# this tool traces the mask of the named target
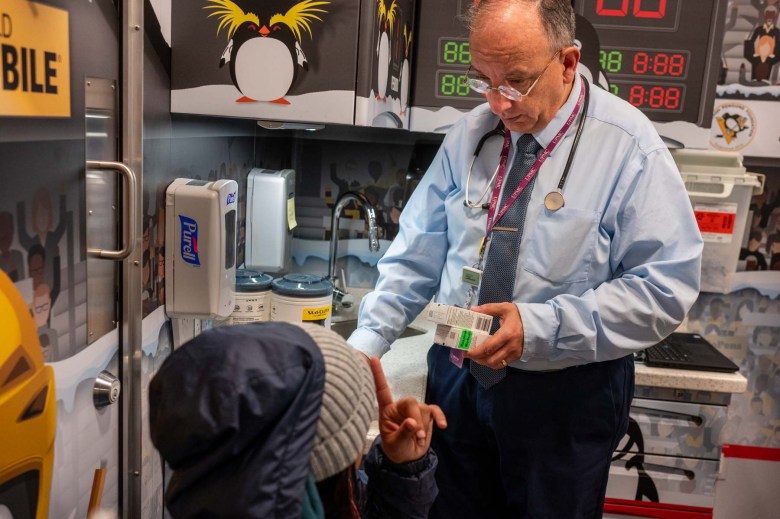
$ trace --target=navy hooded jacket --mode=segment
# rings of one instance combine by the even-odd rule
[[[301,516],[305,482],[309,471],[309,459],[318,421],[325,377],[325,366],[320,348],[302,328],[287,323],[271,322],[218,328],[205,332],[172,353],[151,382],[149,391],[151,439],[173,472],[165,494],[166,506],[174,517],[212,517],[297,518]],[[381,449],[376,443],[365,459],[366,472],[371,482],[368,489],[360,488],[363,517],[425,517],[437,493],[434,477],[436,458],[432,451],[420,461],[398,466],[384,459]]]

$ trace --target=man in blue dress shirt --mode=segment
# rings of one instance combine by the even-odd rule
[[[606,91],[591,86],[583,130],[562,194],[566,203],[545,207],[545,196],[556,191],[574,140],[578,116],[538,171],[532,184],[517,258],[506,258],[514,278],[506,301],[476,306],[475,310],[495,316],[501,327],[481,347],[468,353],[461,368],[449,360],[450,349],[434,344],[428,354],[427,402],[442,406],[450,426],[434,435],[433,447],[441,458],[436,477],[440,493],[431,516],[444,518],[523,517],[601,517],[611,456],[626,430],[634,380],[633,353],[656,343],[677,328],[698,295],[702,242],[684,184],[670,154],[651,122],[638,110]],[[348,341],[369,356],[384,354],[399,334],[434,296],[439,303],[466,305],[470,286],[462,281],[463,267],[486,266],[478,258],[488,219],[499,207],[487,210],[500,153],[501,135],[489,139],[469,172],[476,143],[501,120],[510,133],[511,145],[506,160],[508,176],[518,140],[531,135],[542,149],[548,148],[581,104],[584,81],[576,72],[580,54],[574,43],[574,15],[569,0],[482,0],[472,9],[469,27],[472,58],[469,85],[485,93],[487,102],[471,111],[451,128],[430,167],[402,213],[399,233],[378,266],[380,275],[375,290],[360,303],[359,327]],[[508,365],[504,379],[487,389],[470,374],[470,362],[498,370]]]

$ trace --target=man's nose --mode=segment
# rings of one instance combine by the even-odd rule
[[[497,90],[491,89],[486,93],[486,97],[492,112],[497,115],[500,116],[507,110],[511,107],[512,101],[508,99]]]

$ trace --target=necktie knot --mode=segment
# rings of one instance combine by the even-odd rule
[[[539,144],[534,138],[532,134],[524,134],[518,138],[516,145],[518,155],[521,153],[527,154],[531,154],[535,155],[542,148]]]

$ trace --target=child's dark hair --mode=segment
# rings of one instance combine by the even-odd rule
[[[360,515],[354,490],[356,486],[356,474],[355,465],[351,464],[349,467],[338,473],[317,483],[316,484],[324,509],[324,517],[327,519],[360,519]]]

